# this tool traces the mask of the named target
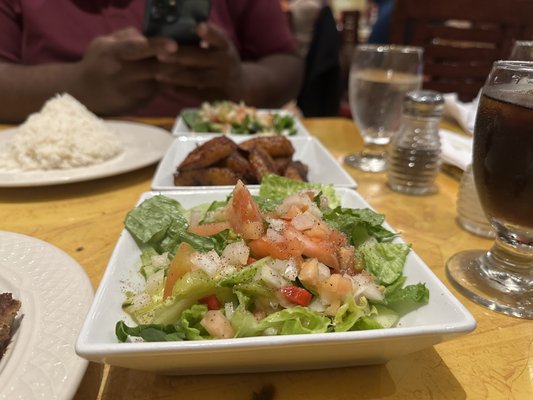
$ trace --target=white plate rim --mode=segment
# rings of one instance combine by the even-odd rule
[[[94,297],[93,287],[85,271],[75,260],[62,250],[42,240],[14,232],[0,231],[0,292],[12,292],[14,297],[21,300],[22,306],[17,318],[20,324],[0,363],[0,399],[20,398],[29,399],[70,399],[75,393],[85,373],[88,361],[76,355],[74,348],[75,341],[84,318]]]
[[[205,136],[192,137],[182,136],[174,139],[157,167],[152,180],[151,189],[155,191],[198,190],[208,190],[215,188],[230,190],[233,186],[179,186],[169,185],[165,183],[165,176],[171,167],[173,172],[176,167],[185,157],[188,153],[181,152],[179,146],[185,143],[204,143],[214,137],[212,136],[207,137]],[[338,181],[332,184],[336,187],[357,188],[357,183],[354,179],[335,158],[328,149],[324,146],[320,140],[312,136],[303,136],[295,137],[287,137],[297,150],[301,147],[302,151],[307,146],[312,147],[320,153],[321,156],[328,160],[330,167],[335,169]],[[322,166],[316,165],[316,162],[306,160],[296,156],[295,159],[303,162],[308,165],[311,174],[318,174],[322,176],[322,183],[328,183],[328,179],[331,179],[331,169],[325,170]],[[225,135],[236,143],[252,139],[250,136],[238,135]],[[259,185],[246,185],[250,188],[257,188]],[[320,167],[323,171],[321,174],[317,172]]]
[[[123,142],[125,149],[123,153],[114,158],[97,165],[61,170],[14,172],[0,171],[0,187],[22,187],[45,186],[87,181],[121,174],[145,167],[158,162],[163,156],[172,140],[170,132],[158,127],[131,121],[105,120],[105,124],[115,130],[119,139]],[[4,148],[8,140],[15,134],[16,127],[0,131],[0,152]]]
[[[428,276],[436,291],[429,296],[441,297],[447,301],[448,312],[452,313],[456,319],[451,323],[445,321],[425,326],[401,326],[390,329],[367,331],[267,337],[259,337],[205,341],[150,343],[100,343],[92,341],[88,333],[96,315],[108,289],[109,282],[120,270],[119,257],[121,242],[130,235],[125,229],[121,234],[97,292],[93,304],[76,343],[76,350],[81,356],[93,361],[119,365],[130,365],[135,368],[131,363],[137,358],[148,357],[161,357],[161,361],[168,357],[188,357],[195,352],[204,355],[214,351],[219,352],[266,350],[270,347],[313,346],[323,344],[350,344],[360,340],[366,343],[379,342],[385,340],[398,341],[405,337],[418,338],[423,341],[425,337],[434,344],[465,334],[475,329],[476,321],[464,306],[436,276],[413,250],[410,255],[411,260],[423,269],[424,275]],[[215,188],[201,192],[196,191],[148,192],[142,194],[137,204],[148,198],[159,194],[168,195],[177,199],[189,196],[201,196],[205,201],[209,201],[213,195],[223,198],[228,194],[227,190]],[[361,205],[371,208],[361,196],[354,190],[346,188],[336,188],[339,194],[348,194],[359,201]],[[203,372],[201,366],[196,365],[191,373],[232,373],[232,368],[215,367],[208,372]],[[167,369],[159,372],[175,374],[189,374],[189,372],[175,371]],[[265,371],[292,369],[282,365],[274,369],[266,369]],[[144,369],[138,365],[136,369]]]

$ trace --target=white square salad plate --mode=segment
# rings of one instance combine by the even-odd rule
[[[472,316],[412,249],[404,267],[404,274],[407,278],[406,284],[425,283],[429,291],[429,303],[403,316],[395,328],[374,330],[312,334],[240,338],[197,341],[163,342],[133,342],[119,343],[115,335],[115,324],[121,320],[131,326],[133,322],[121,307],[125,298],[124,291],[143,285],[143,279],[139,273],[140,251],[130,234],[124,230],[121,234],[106,270],[76,344],[76,353],[89,360],[127,368],[182,375],[232,373],[328,368],[359,365],[380,364],[397,357],[420,350],[465,334],[475,329],[476,323]],[[164,194],[179,201],[185,208],[215,200],[225,199],[230,192],[226,190],[212,189],[201,191],[177,191]],[[337,192],[341,199],[341,205],[353,208],[371,208],[356,191],[338,187]],[[139,202],[158,194],[153,191],[142,195]]]
[[[304,137],[293,137],[289,138],[295,149],[292,159],[300,161],[309,166],[308,181],[312,183],[332,184],[337,187],[356,188],[357,185],[355,181],[318,139],[310,136]],[[151,189],[155,191],[182,190],[205,190],[214,186],[174,186],[174,175],[176,168],[197,145],[204,143],[213,137],[180,137],[174,139],[165,155],[159,164],[153,177]],[[228,135],[236,144],[252,138],[249,136],[235,135]],[[233,186],[215,186],[218,188],[231,189]],[[258,185],[247,185],[252,188]]]
[[[220,132],[196,132],[192,130],[187,124],[180,113],[171,131],[174,136],[202,137],[206,136],[210,137],[221,134]],[[272,113],[279,114],[285,116],[289,116],[293,117],[295,124],[296,130],[296,134],[291,136],[310,136],[309,132],[304,126],[299,118],[289,111],[280,109],[258,109],[257,112],[266,114],[267,113]],[[238,136],[244,136],[248,137],[252,136],[256,136],[258,134],[241,134]]]

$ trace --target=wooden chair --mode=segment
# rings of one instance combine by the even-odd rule
[[[483,85],[493,62],[499,59],[505,59],[509,54],[514,40],[533,40],[533,0],[397,0],[391,22],[390,42],[396,44],[406,44],[424,47],[424,88],[445,92],[456,92],[462,101],[471,101]]]

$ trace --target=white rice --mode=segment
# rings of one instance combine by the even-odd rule
[[[40,112],[30,115],[26,121],[18,127],[15,134],[8,142],[6,147],[0,154],[0,169],[12,171],[21,171],[67,169],[98,164],[115,157],[123,151],[123,147],[115,132],[110,129],[102,120],[92,113],[82,104],[69,94],[62,94],[54,97],[46,102]]]

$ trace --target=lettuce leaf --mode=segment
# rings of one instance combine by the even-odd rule
[[[361,297],[362,305],[357,305],[353,296],[348,296],[344,303],[338,309],[333,319],[335,332],[343,332],[350,331],[355,324],[361,317],[365,316],[365,309],[368,304],[365,297]]]
[[[159,253],[168,252],[174,255],[178,245],[182,242],[190,244],[195,250],[203,252],[214,250],[220,255],[225,247],[232,242],[238,240],[238,236],[231,230],[225,230],[215,235],[209,236],[200,236],[186,231],[189,225],[183,208],[180,203],[166,196],[159,195],[148,199],[129,212],[125,220],[126,229],[130,232],[136,241],[142,244],[149,244]]]
[[[166,235],[157,247],[160,252],[168,252],[174,254],[178,245],[183,242],[190,244],[195,250],[202,252],[207,252],[214,249],[220,256],[225,248],[229,243],[239,240],[239,238],[233,231],[228,229],[211,236],[202,236],[191,233],[187,231],[188,224],[182,225],[179,221],[170,225],[166,233]]]
[[[392,243],[387,242],[383,243],[377,243],[374,245],[363,246],[359,249],[364,261],[365,268],[376,277],[377,282],[386,286],[390,285],[402,276],[403,270],[407,255],[410,250],[410,246],[402,243]]]
[[[263,331],[269,328],[274,328],[278,334],[285,335],[294,334],[323,333],[328,331],[331,321],[329,318],[317,312],[313,311],[308,308],[300,306],[294,306],[296,307],[286,309],[270,314],[259,322],[259,328]]]
[[[211,132],[210,122],[202,119],[199,114],[198,109],[185,109],[181,111],[181,116],[186,125],[194,132]]]
[[[338,206],[340,202],[338,196],[336,195],[334,186],[330,184],[322,184],[297,181],[284,177],[272,174],[267,174],[262,179],[259,191],[259,196],[263,198],[267,198],[273,201],[281,201],[288,196],[298,191],[306,189],[315,189],[321,191],[322,193],[328,200],[330,207],[334,207]]]
[[[210,337],[208,333],[200,323],[202,319],[207,311],[207,306],[203,305],[194,304],[190,308],[183,311],[176,324],[140,324],[134,327],[128,327],[124,321],[119,321],[115,327],[115,332],[117,337],[120,342],[125,342],[129,336],[135,337],[139,337],[148,342],[174,341],[187,340],[195,340],[206,339]]]
[[[205,329],[200,323],[206,313],[208,309],[206,305],[200,304],[195,304],[190,308],[184,311],[181,315],[179,321],[180,332],[182,332],[186,340],[197,340],[206,339],[210,337],[209,333]]]
[[[176,222],[186,224],[187,222],[183,215],[183,208],[179,202],[163,195],[158,195],[144,201],[128,213],[125,219],[125,227],[135,239],[137,241],[143,244],[156,244],[163,240],[169,227]]]
[[[235,289],[235,293],[238,300],[238,305],[234,311],[230,319],[230,322],[235,332],[235,337],[248,337],[261,335],[261,329],[257,320],[253,314],[248,309],[248,308],[252,302],[251,298],[245,294]]]
[[[383,304],[384,304],[403,315],[429,302],[429,290],[424,283],[402,286],[406,279],[404,275],[394,283],[386,288],[384,292],[384,299]]]
[[[147,342],[174,341],[180,341],[185,339],[185,335],[180,332],[175,325],[167,324],[147,324],[130,327],[123,321],[118,321],[115,327],[115,334],[120,342],[125,342],[129,336],[140,337]]]
[[[290,115],[285,115],[277,113],[273,115],[273,121],[274,131],[278,133],[285,134],[291,136],[297,134],[297,129],[294,117]]]
[[[351,241],[353,245],[357,246],[365,242],[370,238],[375,238],[378,242],[389,241],[397,235],[382,226],[384,219],[384,215],[379,214],[368,208],[362,209],[354,209],[337,207],[323,212],[323,218],[333,227],[344,233]]]

